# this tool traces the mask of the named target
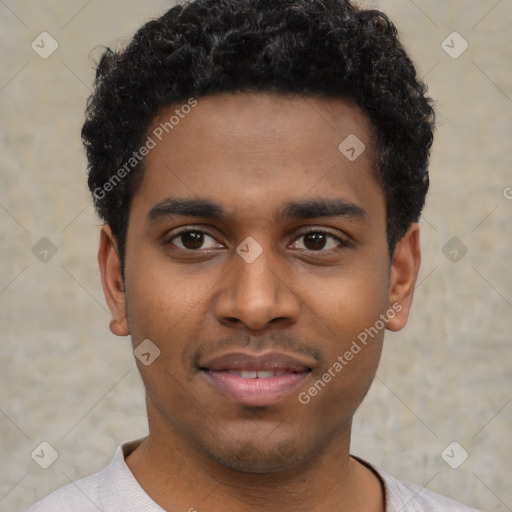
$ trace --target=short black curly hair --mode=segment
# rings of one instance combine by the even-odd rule
[[[390,255],[411,224],[419,220],[429,185],[428,164],[433,135],[435,114],[425,85],[417,76],[415,68],[398,39],[397,30],[385,14],[377,10],[364,10],[345,0],[190,0],[172,8],[162,16],[142,26],[125,49],[117,53],[109,49],[105,51],[97,67],[94,91],[88,101],[82,136],[88,159],[88,182],[97,212],[111,228],[116,238],[123,266],[130,203],[142,178],[143,166],[135,162],[137,168],[114,182],[113,177],[141,146],[151,123],[163,108],[195,98],[222,92],[269,92],[278,94],[345,98],[355,102],[369,118],[373,127],[372,140],[374,172],[385,194],[387,235]]]

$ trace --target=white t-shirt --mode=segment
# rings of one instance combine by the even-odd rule
[[[141,487],[125,463],[125,457],[138,446],[142,440],[136,440],[124,443],[118,447],[110,464],[102,471],[67,485],[57,490],[32,506],[25,512],[133,512],[160,511],[164,510],[151,499]],[[386,473],[376,469],[366,462],[358,459],[376,473],[384,484],[386,500],[386,512],[480,512],[475,509],[470,508],[412,483],[399,481]]]

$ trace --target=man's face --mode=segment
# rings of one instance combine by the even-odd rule
[[[356,106],[339,99],[293,99],[267,94],[222,94],[199,99],[196,107],[147,155],[143,180],[131,204],[126,251],[126,321],[121,307],[117,313],[120,323],[127,322],[135,347],[149,339],[161,353],[148,367],[138,362],[146,389],[151,434],[174,438],[222,465],[247,472],[267,472],[294,466],[322,452],[333,439],[348,439],[352,416],[372,383],[381,352],[383,330],[377,321],[392,306],[384,195],[372,172],[368,119]],[[348,360],[344,355],[362,332],[376,325],[381,328],[356,353]],[[355,135],[367,148],[356,160],[350,148],[337,148],[350,135]],[[175,112],[176,106],[163,112],[149,130],[148,135]],[[314,383],[327,373],[323,386]]]

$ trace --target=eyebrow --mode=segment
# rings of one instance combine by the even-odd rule
[[[148,214],[147,220],[152,221],[157,221],[164,218],[178,216],[199,217],[222,220],[228,217],[221,206],[209,200],[203,199],[189,199],[167,198],[153,207]]]
[[[293,202],[288,203],[284,208],[281,216],[284,217],[298,218],[303,219],[325,217],[344,217],[352,219],[368,220],[368,213],[361,207],[355,204],[342,199],[312,199]]]
[[[278,218],[288,218],[305,219],[327,217],[343,217],[358,220],[368,220],[367,211],[355,204],[342,199],[312,199],[295,201],[287,203],[278,213]],[[227,219],[228,215],[221,205],[206,199],[167,198],[154,206],[149,213],[147,219],[152,222],[176,216],[194,217],[221,220]]]

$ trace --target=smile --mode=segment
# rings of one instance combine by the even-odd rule
[[[243,371],[239,372],[235,371],[228,372],[233,375],[238,375],[245,379],[254,379],[258,378],[261,379],[265,379],[274,377],[278,377],[286,374],[286,371],[278,370],[280,371],[272,371],[263,370],[259,371]]]
[[[200,366],[200,372],[212,386],[226,398],[240,405],[256,407],[268,406],[283,400],[297,389],[308,376],[311,371],[310,362],[291,356],[280,353],[269,353],[262,355],[255,355],[244,353],[234,353],[218,357]]]

